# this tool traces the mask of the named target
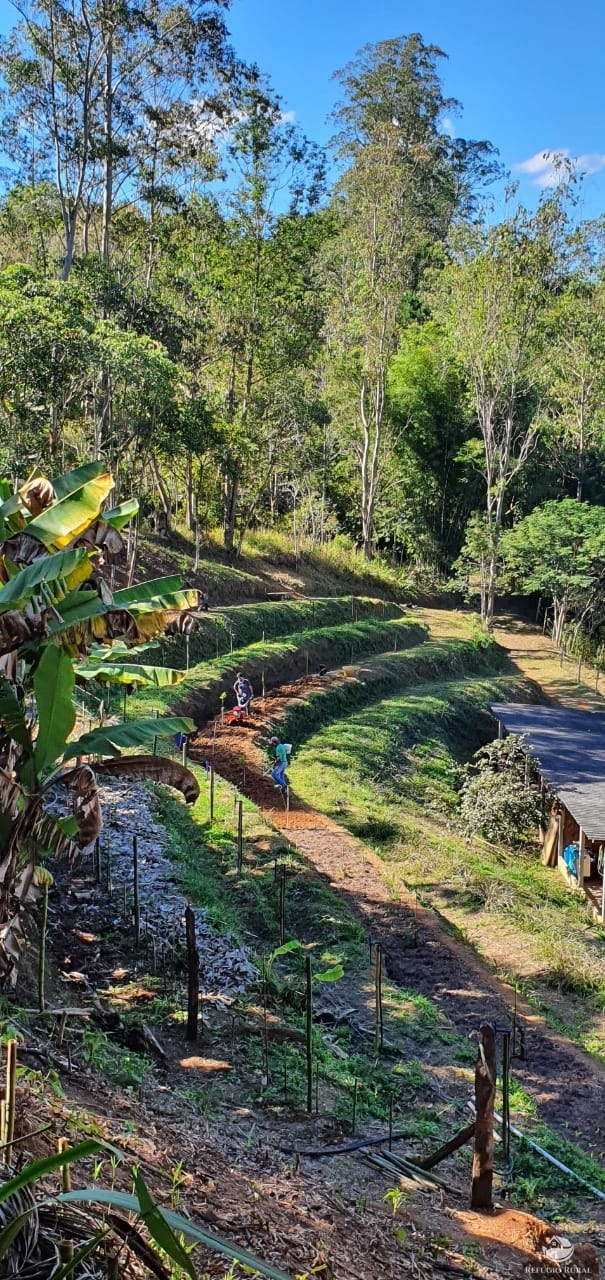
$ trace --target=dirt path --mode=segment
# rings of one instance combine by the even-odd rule
[[[305,804],[293,793],[290,813],[286,815],[279,791],[263,773],[266,765],[261,743],[266,742],[268,723],[275,722],[291,700],[304,696],[313,681],[300,680],[275,692],[263,703],[263,716],[254,729],[243,730],[211,725],[194,740],[192,755],[200,760],[214,756],[215,771],[242,790],[260,807],[265,817],[295,845],[333,889],[344,898],[369,935],[383,944],[388,976],[398,984],[427,996],[434,1001],[462,1035],[472,1033],[484,1019],[506,1025],[511,1024],[514,991],[496,978],[467,946],[453,938],[437,913],[422,906],[404,889],[395,900],[385,881],[385,865],[369,849],[338,824]],[[597,1159],[605,1156],[605,1071],[598,1062],[552,1030],[521,1001],[517,1003],[518,1017],[525,1030],[526,1060],[515,1062],[515,1075],[525,1090],[537,1101],[541,1118],[560,1131],[574,1133]]]

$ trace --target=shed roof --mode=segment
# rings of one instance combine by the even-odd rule
[[[561,707],[509,703],[491,705],[491,710],[508,732],[526,735],[531,755],[539,761],[540,771],[590,840],[605,840],[605,712],[582,711]]]

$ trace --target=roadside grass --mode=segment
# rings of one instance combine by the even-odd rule
[[[528,690],[513,679],[468,678],[421,685],[335,718],[312,733],[294,755],[291,776],[296,793],[370,845],[386,862],[385,878],[396,895],[399,880],[431,904],[545,1015],[552,1025],[564,1030],[599,1058],[605,1055],[605,932],[592,923],[582,898],[569,892],[556,872],[542,866],[533,847],[511,851],[461,837],[456,824],[460,764],[494,734],[493,721],[487,709],[489,702],[523,695]]]

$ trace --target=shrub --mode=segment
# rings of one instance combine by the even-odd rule
[[[460,795],[460,815],[466,835],[480,835],[488,840],[516,845],[527,843],[540,818],[540,802],[536,789],[530,785],[527,776],[527,746],[524,738],[510,735],[503,739],[497,739],[478,750],[463,771],[464,779]]]

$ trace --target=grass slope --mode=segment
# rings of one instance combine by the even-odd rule
[[[313,731],[296,755],[292,773],[296,792],[371,844],[385,860],[394,893],[401,880],[431,902],[507,976],[529,995],[554,1025],[572,1035],[590,1051],[605,1057],[605,933],[591,924],[582,899],[568,892],[558,874],[542,866],[534,849],[511,851],[461,837],[456,825],[459,766],[479,745],[493,737],[494,725],[486,707],[492,700],[517,698],[528,689],[513,678],[495,680],[468,676],[462,679],[418,684],[405,691],[341,715]]]
[[[142,577],[155,577],[161,574],[180,572],[186,576],[189,585],[207,590],[212,604],[220,605],[265,598],[268,591],[287,590],[307,595],[336,596],[355,594],[376,595],[390,599],[400,599],[404,589],[408,599],[413,592],[400,573],[378,558],[369,563],[348,539],[339,537],[321,547],[302,546],[298,554],[294,553],[291,537],[279,531],[259,530],[246,536],[241,556],[235,561],[225,554],[218,531],[208,533],[202,546],[198,573],[194,572],[195,548],[192,536],[183,531],[174,531],[166,540],[143,534],[138,541],[138,574]]]
[[[185,668],[188,648],[191,666],[231,652],[233,647],[240,651],[251,644],[279,638],[302,631],[310,631],[373,619],[379,622],[401,619],[401,608],[393,603],[365,597],[348,597],[344,598],[255,603],[218,610],[198,618],[198,630],[190,637],[188,646],[184,636],[162,637],[157,646],[163,663],[170,666]]]

